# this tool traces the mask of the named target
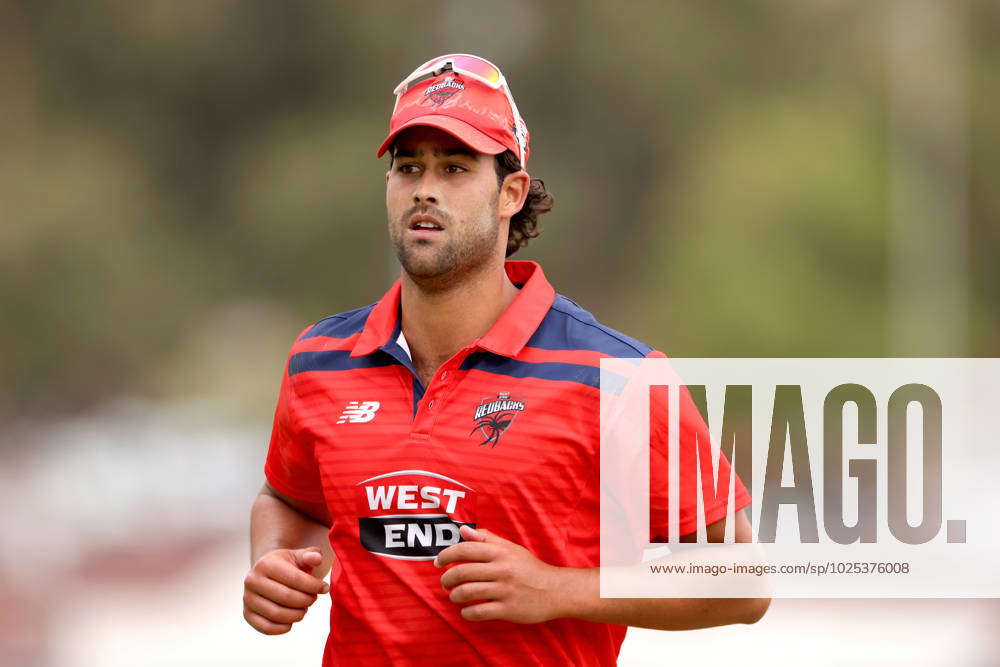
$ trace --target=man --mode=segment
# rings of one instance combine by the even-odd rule
[[[536,234],[537,216],[551,206],[551,196],[526,173],[530,137],[502,75],[490,62],[464,54],[429,60],[400,84],[388,134],[377,153],[391,152],[386,188],[389,234],[402,267],[400,279],[377,303],[325,319],[306,328],[293,345],[282,381],[265,471],[267,481],[254,505],[251,518],[252,568],[245,580],[244,617],[265,634],[284,634],[329,587],[321,580],[331,566],[332,612],[324,664],[512,664],[613,665],[627,626],[685,629],[757,620],[767,607],[767,599],[601,599],[598,593],[599,359],[664,355],[599,323],[578,305],[553,291],[536,262],[504,260]],[[705,506],[708,538],[723,540],[725,503]],[[735,525],[737,541],[750,540],[750,526],[740,510]],[[708,431],[691,409],[681,413],[682,427]],[[682,533],[695,533],[694,513],[682,505]],[[737,478],[736,510],[751,500]],[[728,480],[728,464],[723,457],[719,477]]]

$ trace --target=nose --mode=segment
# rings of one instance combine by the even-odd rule
[[[426,170],[416,185],[414,192],[414,203],[418,205],[423,205],[432,204],[437,205],[439,201],[438,183],[435,177],[430,170]]]

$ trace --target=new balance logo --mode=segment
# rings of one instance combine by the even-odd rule
[[[380,402],[376,401],[367,401],[363,402],[355,401],[350,401],[340,416],[336,423],[341,424],[346,422],[355,423],[371,422],[380,406]]]

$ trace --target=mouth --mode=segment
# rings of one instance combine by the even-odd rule
[[[434,216],[427,214],[419,214],[412,217],[409,222],[408,229],[413,232],[424,233],[433,233],[440,232],[444,230],[443,224]]]

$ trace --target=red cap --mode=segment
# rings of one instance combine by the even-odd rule
[[[420,125],[438,128],[450,134],[478,152],[489,154],[499,154],[509,149],[517,156],[520,150],[515,133],[515,112],[508,99],[508,93],[502,87],[494,88],[476,78],[451,71],[445,72],[412,85],[398,98],[390,122],[389,133],[376,152],[380,158],[404,129]],[[525,154],[521,162],[524,167],[530,152],[528,145],[529,134],[525,126]]]

